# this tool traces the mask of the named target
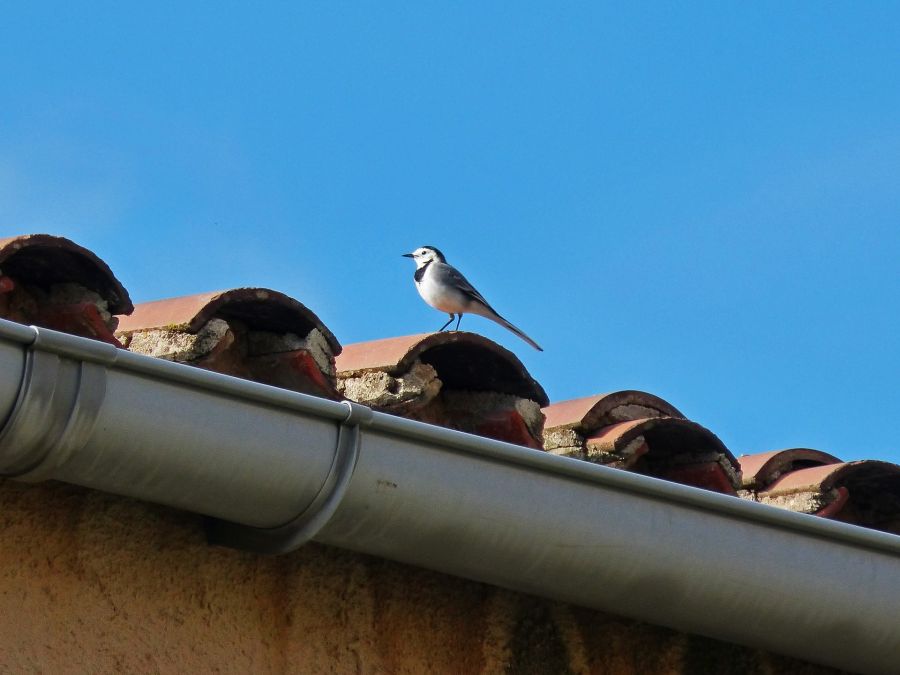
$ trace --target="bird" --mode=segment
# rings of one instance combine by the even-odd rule
[[[414,275],[416,288],[423,300],[432,307],[449,314],[450,318],[437,332],[443,331],[457,318],[456,331],[464,313],[477,314],[493,321],[511,331],[538,351],[544,351],[539,345],[522,331],[497,313],[484,298],[458,270],[447,262],[441,251],[432,246],[421,246],[412,252],[403,254],[402,257],[412,258],[417,266]]]

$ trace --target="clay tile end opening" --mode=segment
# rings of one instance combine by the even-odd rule
[[[449,332],[391,338],[348,346],[337,360],[340,389],[347,398],[389,413],[539,449],[542,445],[543,415],[539,407],[547,401],[545,391],[530,375],[516,356],[497,344],[476,334],[461,332]]]
[[[54,284],[77,283],[98,294],[108,303],[110,314],[129,314],[133,308],[129,295],[107,264],[91,251],[65,238],[46,234],[32,234],[0,239],[0,268],[4,276],[9,276],[26,283],[48,289]]]
[[[335,354],[340,352],[341,344],[314,313],[297,301],[277,291],[260,288],[241,288],[227,291],[201,294],[140,304],[131,317],[123,318],[119,334],[129,349],[147,355],[183,363],[296,391],[333,399],[340,398],[336,386]]]

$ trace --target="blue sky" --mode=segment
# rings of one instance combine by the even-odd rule
[[[718,434],[736,454],[794,446],[822,448],[846,459],[900,459],[897,432],[900,330],[900,4],[887,2],[623,3],[179,3],[127,4],[19,3],[6,6],[0,31],[0,234],[48,232],[71,237],[104,257],[137,301],[246,285],[269,286],[294,296],[314,309],[344,343],[437,329],[445,318],[421,303],[412,286],[412,264],[399,256],[421,244],[438,245],[500,311],[544,346],[542,354],[480,317],[467,317],[462,324],[512,348],[556,400],[631,387],[657,393]]]

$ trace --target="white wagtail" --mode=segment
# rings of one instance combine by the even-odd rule
[[[484,298],[458,270],[446,262],[444,255],[436,247],[424,246],[402,256],[414,259],[416,266],[414,276],[416,287],[420,295],[427,304],[450,315],[449,321],[440,328],[439,332],[444,330],[456,317],[458,330],[463,313],[477,314],[489,319],[508,329],[539,351],[544,350],[523,332],[498,314]]]

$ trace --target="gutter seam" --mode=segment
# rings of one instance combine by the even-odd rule
[[[224,546],[261,553],[273,554],[286,553],[297,549],[312,540],[331,518],[341,503],[351,481],[359,455],[362,433],[360,427],[370,425],[374,412],[368,407],[348,401],[341,402],[347,409],[346,417],[339,424],[333,461],[322,485],[309,505],[294,519],[280,526],[269,528],[257,528],[210,517],[206,518],[207,539],[210,544]]]

